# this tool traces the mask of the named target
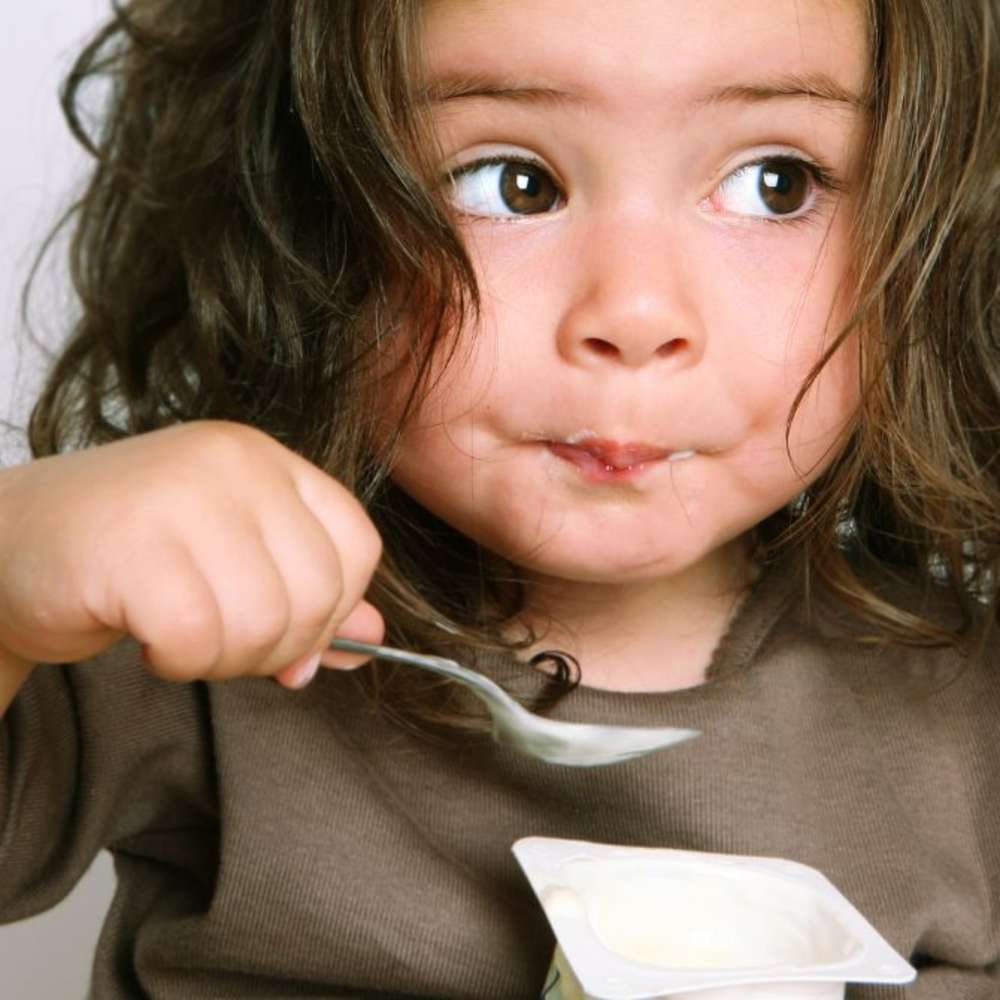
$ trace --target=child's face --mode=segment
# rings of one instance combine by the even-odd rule
[[[479,327],[465,331],[462,348],[406,430],[395,479],[417,500],[462,531],[535,573],[566,580],[620,582],[656,579],[723,557],[747,530],[791,500],[831,462],[857,404],[856,342],[850,340],[825,367],[798,411],[786,451],[786,418],[803,379],[822,354],[851,304],[848,283],[852,176],[865,122],[855,102],[866,89],[867,41],[862,5],[839,0],[427,0],[425,42],[431,76],[441,89],[432,108],[459,226],[477,270],[484,306]]]

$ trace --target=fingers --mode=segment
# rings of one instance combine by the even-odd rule
[[[362,654],[351,653],[325,648],[320,652],[312,653],[276,674],[275,679],[285,686],[295,689],[303,688],[310,683],[321,666],[339,669],[352,669],[367,662],[370,658]],[[385,629],[382,617],[376,608],[365,601],[360,601],[332,635],[324,637],[323,647],[327,646],[333,635],[377,644],[382,641]]]
[[[279,682],[289,687],[302,688],[312,680],[320,666],[339,668],[354,668],[367,661],[369,657],[329,650],[328,646],[334,636],[339,635],[374,643],[381,642],[386,629],[380,612],[362,598],[381,556],[381,539],[360,503],[336,482],[308,463],[302,463],[295,471],[294,480],[297,493],[313,515],[320,532],[328,539],[333,535],[344,540],[343,551],[349,551],[349,558],[340,560],[340,597],[330,614],[319,640],[306,655],[275,675]],[[325,585],[319,584],[323,593],[334,594],[334,581],[328,580]],[[290,532],[274,542],[278,549],[293,536]],[[297,528],[303,532],[313,529],[311,522],[303,521]]]
[[[352,557],[345,566],[345,584],[344,617],[355,607],[362,595],[381,556],[382,545],[380,536],[359,501],[335,480],[302,459],[293,470],[292,477],[296,491],[302,502],[311,512],[328,537],[342,541]]]
[[[352,610],[335,631],[337,636],[363,642],[378,644],[382,642],[385,634],[385,624],[379,611],[367,601],[361,600]],[[330,656],[344,656],[351,658],[353,654],[338,653],[330,650]]]
[[[150,566],[134,567],[121,574],[120,608],[110,616],[111,622],[137,639],[143,646],[144,659],[155,674],[169,680],[186,681],[210,676],[224,649],[221,611],[210,583],[186,547],[182,543],[164,540],[150,554]]]
[[[384,621],[377,609],[366,601],[362,601],[357,604],[348,617],[340,624],[335,633],[337,637],[352,639],[363,642],[378,644],[382,642],[385,631]],[[354,668],[368,661],[369,657],[362,654],[350,653],[327,648],[321,655],[322,666],[334,668]]]
[[[129,586],[125,627],[143,643],[147,662],[155,674],[173,680],[221,680],[244,675],[273,675],[290,686],[299,686],[311,679],[319,665],[319,656],[345,621],[355,633],[378,640],[384,628],[378,612],[362,600],[381,549],[366,536],[376,532],[355,503],[341,505],[344,512],[336,522],[337,541],[290,487],[287,496],[276,495],[251,512],[235,511],[224,517],[203,516],[195,545],[168,547],[156,560],[161,568],[156,589],[145,586],[138,573]],[[361,656],[339,661],[338,665],[353,666],[365,660]]]
[[[103,650],[127,632],[139,639],[153,673],[178,681],[283,674],[291,664],[310,667],[345,621],[363,637],[381,638],[382,619],[363,599],[381,554],[380,538],[359,502],[340,484],[260,430],[220,421],[195,421],[110,444],[40,460],[21,469],[1,470],[5,564],[0,579],[0,648],[26,662],[78,661]],[[17,670],[0,666],[0,671],[13,678]]]
[[[321,654],[314,653],[276,673],[273,678],[283,686],[292,689],[301,689],[307,686],[314,678],[321,664]]]
[[[346,628],[354,634],[378,641],[385,631],[381,616],[376,609],[362,599],[374,572],[381,549],[373,527],[352,497],[347,505],[334,498],[333,505],[339,508],[332,514],[327,510],[327,523],[332,523],[340,542],[335,546],[327,529],[308,508],[291,523],[277,525],[267,538],[268,547],[274,556],[288,585],[292,601],[292,623],[281,645],[273,654],[276,659],[285,658],[274,677],[285,686],[300,688],[311,681],[332,638]],[[349,656],[334,665],[357,666],[367,659],[362,656]]]

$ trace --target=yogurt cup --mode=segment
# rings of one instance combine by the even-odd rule
[[[542,905],[559,943],[542,996],[547,1000],[662,1000],[685,997],[689,1000],[841,1000],[848,982],[901,984],[914,980],[916,972],[820,872],[789,860],[661,849],[635,848],[529,836],[515,843],[512,850]]]

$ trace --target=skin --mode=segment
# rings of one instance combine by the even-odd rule
[[[0,711],[6,706],[37,663],[85,661],[129,633],[142,643],[146,663],[154,674],[172,681],[223,680],[241,676],[274,676],[290,687],[301,687],[315,672],[320,654],[334,634],[377,642],[383,633],[382,619],[362,598],[380,555],[381,541],[359,503],[336,481],[259,431],[232,423],[204,421],[181,425],[108,445],[41,460],[0,472],[0,548],[6,555],[0,576]],[[328,665],[355,666],[364,657],[326,654]]]
[[[818,359],[846,309],[852,176],[864,122],[852,104],[802,96],[698,101],[706,91],[822,72],[849,93],[863,91],[865,29],[856,6],[831,0],[592,0],[427,0],[426,53],[434,77],[480,72],[571,94],[559,100],[484,96],[432,101],[442,173],[484,294],[481,321],[461,334],[459,355],[406,429],[396,479],[416,500],[522,567],[529,583],[526,623],[550,630],[544,640],[578,655],[586,683],[626,689],[667,689],[700,682],[717,638],[754,574],[743,544],[747,530],[794,496],[832,460],[856,407],[856,344],[847,341],[806,397],[785,447],[785,420],[802,379]],[[362,658],[322,653],[333,634],[378,642],[384,623],[363,597],[380,555],[380,539],[358,502],[338,483],[260,432],[231,423],[197,422],[0,471],[0,711],[37,663],[84,660],[131,633],[142,643],[149,670],[172,681],[272,675],[291,687],[306,684],[320,663],[348,667]],[[550,212],[503,221],[470,209],[468,180],[450,187],[444,178],[488,152],[532,156],[544,163],[563,195]],[[777,152],[823,161],[845,190],[825,193],[802,220],[774,222],[747,215],[746,173],[731,179],[748,161]],[[612,481],[593,481],[548,446],[585,433],[697,454],[682,463],[659,462]]]
[[[849,428],[857,406],[857,343],[849,339],[829,362],[799,408],[786,448],[786,420],[801,383],[828,347],[849,305],[851,187],[866,122],[857,104],[807,94],[748,97],[745,89],[821,74],[846,94],[863,95],[867,70],[865,22],[858,5],[830,0],[621,0],[569,5],[564,0],[433,0],[426,5],[425,42],[442,177],[466,169],[448,191],[485,302],[479,323],[462,331],[459,354],[406,429],[395,480],[424,506],[524,569],[529,584],[526,621],[582,659],[584,683],[624,689],[667,689],[701,682],[714,646],[754,574],[745,543],[747,531],[794,498],[829,465]],[[764,154],[818,161],[836,178],[838,190],[816,189],[811,209],[793,218],[762,218],[752,196],[760,173],[733,173]],[[618,482],[593,482],[548,446],[589,433],[620,442],[648,442],[671,452],[696,450],[690,460],[654,463]],[[548,210],[519,215],[495,197],[498,173],[471,166],[486,155],[538,160],[562,197]],[[478,86],[465,88],[455,82],[478,74]]]

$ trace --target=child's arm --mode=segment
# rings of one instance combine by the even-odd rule
[[[380,538],[358,502],[337,482],[263,433],[228,422],[196,422],[69,454],[52,457],[0,472],[0,708],[6,708],[35,663],[81,661],[97,654],[128,633],[139,639],[152,672],[169,680],[224,679],[245,675],[279,675],[290,681],[287,668],[320,651],[344,624],[360,638],[381,639],[382,620],[362,599],[380,554]]]

